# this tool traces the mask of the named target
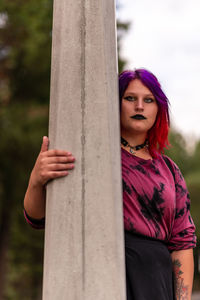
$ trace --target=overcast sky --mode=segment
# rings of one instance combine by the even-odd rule
[[[144,67],[153,72],[158,78],[171,103],[171,117],[173,125],[190,141],[193,138],[200,138],[200,36],[200,19],[199,15],[200,9],[200,0],[121,0],[121,7],[117,14],[120,20],[131,21],[131,26],[123,41],[122,55],[128,60],[127,68]]]

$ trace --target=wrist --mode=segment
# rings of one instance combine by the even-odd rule
[[[32,171],[29,182],[29,187],[33,189],[37,189],[38,191],[41,190],[41,191],[44,190],[44,184],[42,184],[38,179],[37,181],[36,177]]]

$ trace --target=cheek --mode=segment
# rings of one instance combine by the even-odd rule
[[[121,108],[120,117],[120,123],[122,127],[126,127],[128,122],[129,122],[129,112],[126,106],[122,106]]]
[[[153,126],[155,124],[158,112],[158,108],[156,107],[154,107],[151,112],[151,118],[149,119],[150,121],[150,126]]]
[[[120,121],[122,125],[126,119],[126,115],[124,110],[121,110],[120,117]]]
[[[122,102],[120,116],[120,117],[122,120],[125,116],[126,118],[127,113],[127,109],[126,105]]]
[[[158,118],[157,117],[158,112],[158,108],[156,108],[154,114],[154,119]]]
[[[158,112],[158,106],[156,105],[153,109],[152,113],[152,117],[154,120],[155,122]]]

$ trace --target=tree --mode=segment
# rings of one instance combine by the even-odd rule
[[[120,52],[121,54],[121,45],[122,37],[123,37],[125,33],[128,29],[130,25],[130,23],[128,22],[124,23],[119,21],[117,23],[118,33],[117,38],[118,44],[117,42],[118,48],[118,65],[119,73],[121,73],[123,71],[126,64],[126,60],[125,59],[121,57]]]
[[[27,180],[35,158],[39,150],[42,135],[46,134],[47,116],[47,108],[42,108],[36,104],[30,107],[14,104],[9,106],[9,109],[5,108],[1,110],[0,117],[0,136],[1,140],[0,147],[0,159],[1,207],[1,230],[0,234],[1,244],[0,266],[1,282],[1,299],[22,299],[19,292],[23,292],[27,296],[23,299],[37,299],[34,294],[31,298],[31,294],[37,290],[37,286],[41,285],[41,276],[37,278],[38,284],[33,288],[33,281],[37,273],[41,274],[42,264],[41,266],[43,252],[42,245],[43,234],[30,229],[28,225],[24,223],[22,200],[27,184]],[[3,294],[5,280],[7,289]],[[34,269],[30,272],[30,268],[27,268],[28,264]],[[24,278],[26,278],[25,286],[23,286]]]
[[[0,11],[3,24],[0,29],[0,58],[1,72],[0,76],[3,81],[4,92],[0,94],[0,98],[3,103],[8,101],[17,102],[26,102],[31,100],[43,103],[48,103],[50,70],[51,42],[52,14],[52,0],[40,0],[36,1],[30,0],[29,1],[19,0],[12,1],[6,0],[2,0],[0,4]]]
[[[123,38],[125,34],[128,30],[130,25],[130,22],[123,22],[118,19],[117,22],[117,40],[118,58],[118,65],[119,73],[121,73],[123,71],[126,64],[126,60],[121,56],[121,43]],[[119,11],[123,4],[118,0],[117,3],[117,11],[118,9]]]
[[[42,235],[33,231],[26,229],[22,213],[22,202],[29,174],[41,143],[41,136],[47,133],[48,121],[47,122],[48,112],[49,86],[50,70],[51,36],[52,8],[52,1],[47,0],[29,1],[14,1],[2,0],[0,4],[0,77],[1,81],[0,98],[0,133],[1,137],[0,152],[0,191],[1,195],[0,218],[0,299],[23,299],[23,294],[25,299],[37,299],[32,291],[37,291],[37,286],[41,286],[41,280],[42,260],[37,258],[42,256]],[[19,274],[23,274],[26,281],[27,294],[22,284],[24,280]],[[36,267],[34,272],[27,268],[28,264]],[[41,244],[36,243],[36,234]],[[34,279],[39,271],[39,280]],[[22,249],[21,245],[26,245],[26,251]],[[29,248],[29,256],[25,253]],[[35,243],[31,244],[35,237]],[[37,285],[33,284],[37,281]]]

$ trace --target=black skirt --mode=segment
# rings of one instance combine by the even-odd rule
[[[166,246],[163,242],[153,239],[135,235],[131,233],[126,231],[125,234],[125,247],[126,269],[127,300],[175,300],[173,289],[172,260],[171,256]]]

